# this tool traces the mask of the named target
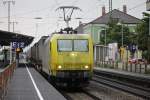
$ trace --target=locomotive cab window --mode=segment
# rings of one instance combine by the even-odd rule
[[[57,45],[58,44],[57,48],[58,46],[58,51],[63,52],[64,52],[67,51],[65,52],[69,51],[82,52],[88,52],[88,46],[89,48],[88,44],[88,40],[58,40],[58,41]]]
[[[72,51],[72,40],[58,40],[58,51]]]
[[[86,40],[74,40],[74,51],[83,52],[87,52],[88,50],[88,41]]]

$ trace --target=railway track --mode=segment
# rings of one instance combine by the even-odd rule
[[[63,95],[67,100],[101,100],[103,99],[99,98],[88,91],[82,88],[74,88],[60,87],[57,86],[52,83],[50,82],[52,81],[49,81],[48,77],[49,78],[47,74],[43,72],[40,72],[41,75],[51,84]]]
[[[128,83],[123,83],[125,82],[120,81],[110,78],[98,75],[94,75],[93,79],[91,80],[93,81],[99,84],[99,83],[110,87],[115,88],[119,90],[127,92],[143,98],[147,100],[150,100],[150,96],[149,98],[150,95],[148,95],[149,93],[149,89],[144,88],[137,86],[134,85],[134,86]],[[96,95],[90,92],[94,90],[95,92],[95,88],[90,88],[90,90],[88,90],[85,88],[80,88],[74,89],[76,88],[71,88],[66,90],[66,87],[65,90],[61,88],[55,86],[56,89],[68,100],[105,100],[103,99],[97,95]],[[49,84],[53,84],[48,80],[48,76],[44,73],[40,73],[45,77],[45,79],[51,83]],[[97,94],[100,94],[98,91]],[[93,85],[92,83],[91,85]]]
[[[137,96],[141,97],[147,100],[150,100],[150,90],[149,86],[147,89],[147,83],[145,86],[143,83],[143,86],[138,84],[139,85],[133,84],[130,80],[130,82],[125,81],[127,80],[122,81],[124,80],[120,80],[115,77],[108,77],[108,76],[104,74],[102,75],[97,73],[95,74],[94,75],[94,76],[92,80],[99,83],[113,88],[129,93],[134,95]],[[111,75],[114,76],[116,75]]]
[[[67,100],[103,100],[101,98],[97,97],[98,96],[91,94],[93,93],[89,93],[91,92],[84,89],[80,89],[82,88],[78,89],[74,89],[67,91],[69,90],[59,90],[64,96]]]

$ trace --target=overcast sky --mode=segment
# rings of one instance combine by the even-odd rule
[[[61,18],[58,17],[63,17],[60,11],[56,11],[56,9],[60,6],[76,6],[83,10],[81,11],[76,11],[74,12],[72,21],[70,22],[70,26],[74,27],[74,28],[78,26],[79,21],[81,21],[84,23],[90,22],[91,21],[100,16],[101,16],[101,8],[104,4],[106,7],[106,12],[108,12],[108,1],[110,0],[15,0],[15,5],[11,4],[11,21],[15,21],[19,23],[15,25],[15,32],[17,32],[21,34],[24,34],[39,37],[45,35],[51,34],[52,32],[57,31],[61,28],[63,28],[65,25]],[[146,10],[146,6],[145,4],[146,0],[112,0],[113,2],[113,9],[118,9],[122,11],[122,7],[125,3],[127,6],[127,13],[138,18],[142,18],[142,12],[145,12]],[[6,1],[4,0],[0,0],[0,30],[8,30],[7,25],[7,9],[8,7],[6,3],[4,6],[3,1]],[[35,19],[37,17],[41,17],[43,18],[39,20]],[[81,19],[74,19],[77,18],[83,18]],[[11,26],[11,32],[12,30],[12,24]]]

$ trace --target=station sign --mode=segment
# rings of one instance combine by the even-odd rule
[[[24,42],[12,42],[12,48],[16,49],[17,48],[24,48],[25,44]]]

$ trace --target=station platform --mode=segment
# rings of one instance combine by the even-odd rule
[[[146,80],[150,82],[150,74],[143,74],[131,72],[129,72],[117,69],[101,68],[102,67],[94,67],[94,70],[99,70],[100,71],[107,72],[114,73],[127,76],[135,77],[136,79],[136,77],[139,78]]]
[[[62,95],[49,83],[33,68],[28,65],[24,64],[21,64],[15,71],[8,85],[8,89],[5,97],[4,100],[66,100],[63,95]]]

